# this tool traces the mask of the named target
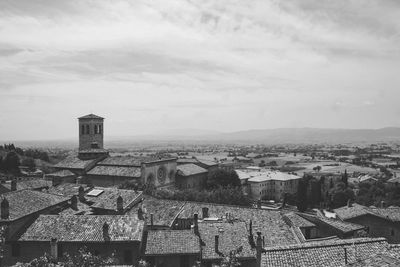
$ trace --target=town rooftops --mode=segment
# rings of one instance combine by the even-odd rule
[[[285,173],[277,171],[266,171],[264,172],[256,172],[260,174],[258,175],[253,177],[248,180],[250,182],[263,182],[272,180],[277,181],[286,181],[298,179],[300,179],[302,178],[296,175]]]
[[[338,219],[334,219],[328,218],[321,216],[316,216],[303,213],[302,213],[298,215],[316,224],[322,224],[334,229],[334,230],[344,234],[353,232],[364,229],[365,228],[364,226],[348,222],[342,221]]]
[[[391,207],[387,208],[369,208],[370,212],[374,213],[373,214],[382,218],[385,219],[395,222],[400,222],[400,207]]]
[[[177,167],[177,174],[181,176],[188,176],[205,173],[209,172],[205,169],[201,167],[191,163],[187,164],[179,165]]]
[[[123,200],[123,209],[125,210],[129,207],[140,201],[142,196],[142,192],[140,191],[128,190],[112,188],[95,187],[90,191],[86,194],[85,198],[89,201],[95,203],[90,207],[97,209],[103,209],[117,211],[117,199],[120,195]],[[96,189],[96,194],[92,194],[90,193]]]
[[[59,171],[52,173],[46,175],[46,177],[66,177],[75,176],[75,174],[69,170],[59,170]]]
[[[74,195],[78,195],[79,191],[79,187],[83,186],[85,192],[89,191],[91,188],[87,186],[89,185],[83,184],[64,183],[56,186],[51,187],[46,191],[49,193],[62,196],[71,197]]]
[[[99,159],[94,159],[84,160],[80,159],[76,156],[69,156],[54,166],[54,167],[64,169],[71,169],[82,170],[86,170],[94,165],[98,160]]]
[[[145,197],[142,203],[136,207],[127,212],[131,215],[136,215],[140,207],[144,214],[147,225],[151,224],[151,214],[153,214],[153,225],[158,226],[162,226],[171,227],[176,218],[181,211],[186,202],[182,201],[170,200],[163,199],[159,199],[149,196],[145,196]]]
[[[37,191],[30,190],[24,189],[26,190],[21,190],[5,193],[0,196],[0,202],[5,198],[9,203],[9,220],[11,221],[19,219],[23,217],[45,209],[68,201],[69,198],[41,192]]]
[[[78,118],[79,120],[82,119],[99,119],[104,120],[104,118],[96,115],[94,114],[89,114]]]
[[[346,220],[370,214],[367,207],[360,205],[356,203],[353,203],[350,207],[348,206],[341,207],[336,209],[334,209],[334,211],[338,217],[342,220]]]
[[[105,166],[100,165],[96,166],[87,173],[89,175],[106,176],[123,177],[127,177],[140,178],[141,176],[141,168],[139,167],[132,167],[124,166],[126,167],[118,166]]]
[[[315,227],[317,226],[313,223],[298,215],[298,214],[294,212],[290,212],[282,216],[287,219],[287,221],[292,227],[307,228],[311,227]]]
[[[192,230],[149,230],[148,233],[145,254],[147,256],[177,255],[200,254],[200,241],[198,236],[196,236]]]
[[[49,241],[53,238],[56,238],[60,242],[103,242],[107,241],[114,242],[127,242],[136,241],[140,242],[142,239],[144,223],[133,216],[105,215],[72,215],[68,216],[52,215],[41,215],[27,230],[19,239],[21,241]],[[108,226],[108,229],[104,229],[105,222]]]
[[[255,252],[249,243],[248,233],[245,222],[199,222],[198,226],[202,244],[202,260],[210,260],[219,259],[225,256],[228,256],[231,251],[236,250],[242,246],[242,250],[239,254],[238,259],[255,259]],[[216,251],[216,240],[215,236],[218,236],[218,251]]]
[[[284,267],[291,267],[295,266],[304,267],[318,267],[322,266],[330,267],[345,266],[367,258],[373,255],[387,250],[389,246],[385,238],[358,238],[356,239],[346,239],[342,240],[321,242],[315,243],[286,246],[281,246],[266,248],[266,250],[262,257],[262,267],[273,267],[277,266]]]
[[[39,179],[35,178],[37,179],[21,180],[17,181],[16,184],[17,190],[30,189],[37,189],[48,188],[52,186],[52,182],[47,180],[41,179]],[[7,182],[0,184],[2,186],[8,189],[9,190],[11,190],[11,181],[7,181]]]
[[[266,246],[286,245],[298,243],[298,242],[294,234],[290,229],[290,228],[284,220],[283,217],[279,211],[267,210],[243,207],[218,204],[193,202],[187,202],[184,206],[181,213],[176,217],[179,219],[189,219],[193,218],[193,214],[198,214],[200,219],[204,219],[202,212],[205,207],[208,211],[208,217],[221,219],[226,218],[227,214],[230,220],[246,222],[247,225],[251,219],[254,233],[260,231],[264,237]]]

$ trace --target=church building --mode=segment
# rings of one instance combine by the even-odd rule
[[[175,185],[175,177],[177,169],[177,158],[163,158],[151,156],[138,157],[134,156],[110,156],[108,150],[104,149],[104,118],[98,116],[93,114],[90,114],[79,118],[79,147],[78,154],[67,158],[60,162],[55,167],[60,170],[68,170],[73,173],[78,177],[79,175],[82,182],[104,187],[112,186],[114,187],[127,181],[135,181],[144,184],[152,184],[156,187],[170,187]]]

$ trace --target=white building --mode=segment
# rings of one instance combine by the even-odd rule
[[[266,170],[261,172],[247,173],[251,176],[252,174],[255,175],[247,180],[249,187],[250,195],[255,199],[265,199],[269,200],[282,201],[284,197],[285,193],[294,194],[297,192],[298,184],[301,177],[296,175],[275,171]]]

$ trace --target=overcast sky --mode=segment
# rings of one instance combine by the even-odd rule
[[[0,0],[0,140],[74,138],[77,134],[77,117],[93,112],[106,118],[105,132],[110,136],[158,133],[172,129],[189,128],[231,131],[259,128],[297,127],[343,128],[375,128],[400,125],[400,1],[396,0],[254,0],[250,1],[218,0],[207,1],[203,0],[134,0],[70,0],[66,1],[44,0]]]

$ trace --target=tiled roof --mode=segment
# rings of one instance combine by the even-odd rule
[[[50,187],[52,186],[52,182],[47,180],[41,179],[33,179],[29,180],[23,180],[17,181],[17,190],[30,189],[39,189],[43,188]],[[11,181],[7,181],[6,183],[1,184],[1,186],[3,186],[8,189],[11,190]]]
[[[388,208],[369,208],[370,211],[374,214],[382,218],[390,220],[396,222],[400,222],[400,207],[390,207]]]
[[[101,117],[94,114],[90,114],[77,118],[80,119],[105,119]]]
[[[242,247],[242,251],[237,258],[255,258],[255,251],[251,247],[249,243],[248,234],[245,222],[199,222],[199,230],[200,236],[202,243],[202,259],[209,260],[222,258],[221,252],[226,256],[232,251]],[[215,237],[217,234],[219,237],[219,249],[218,254],[215,250]]]
[[[359,261],[352,264],[347,265],[349,266],[356,267],[396,267],[400,266],[400,257],[398,256],[387,255],[386,253],[380,253],[376,255],[374,255],[364,260]]]
[[[137,214],[138,209],[140,205],[145,215],[144,214],[147,225],[151,224],[150,218],[150,214],[153,214],[153,224],[156,226],[166,226],[171,227],[175,219],[178,215],[182,209],[185,203],[184,201],[169,200],[161,199],[154,198],[149,196],[145,196],[145,198],[142,203],[129,211],[127,213],[133,215]]]
[[[76,210],[70,207],[60,212],[59,215],[85,215],[92,214],[92,211],[89,205],[85,203],[79,202],[78,200],[77,205],[78,210],[77,208]]]
[[[370,213],[367,208],[367,207],[360,205],[356,203],[353,203],[351,207],[346,206],[335,209],[334,210],[334,211],[341,220],[346,220],[361,216],[370,214]]]
[[[72,169],[83,170],[87,169],[90,165],[95,163],[98,160],[96,159],[86,160],[82,160],[80,159],[76,156],[70,156],[60,162],[53,167],[59,168]]]
[[[27,230],[21,237],[19,241],[50,241],[52,237],[62,242],[104,242],[105,240],[103,236],[103,226],[106,222],[109,226],[109,241],[141,241],[143,232],[144,223],[133,216],[103,215],[82,215],[78,216],[74,215],[67,216],[53,215],[41,215]]]
[[[309,227],[315,227],[316,225],[311,222],[300,216],[294,212],[291,212],[284,215],[283,216],[287,218],[289,223],[292,227],[298,227],[302,228]]]
[[[210,160],[206,160],[200,159],[198,161],[199,163],[209,167],[213,166],[217,166],[218,164],[219,163]]]
[[[122,189],[110,188],[95,187],[94,189],[103,190],[103,192],[99,195],[97,197],[85,196],[86,200],[90,201],[95,203],[91,206],[92,208],[112,210],[117,210],[117,199],[120,195],[123,199],[123,203],[124,211],[132,202],[139,201],[142,195],[142,191],[126,190]]]
[[[199,161],[197,159],[193,158],[178,158],[177,161],[178,164],[183,164],[194,163],[198,163]]]
[[[64,196],[71,197],[74,195],[78,195],[79,191],[79,187],[81,186],[84,188],[84,192],[86,192],[91,189],[85,184],[79,184],[67,183],[63,183],[65,184],[60,184],[54,187],[50,187],[47,191],[47,192],[52,194]]]
[[[132,177],[137,178],[141,177],[141,168],[139,167],[132,167],[112,166],[96,166],[87,173],[90,175],[110,176],[123,177]]]
[[[255,172],[258,174],[248,180],[250,182],[263,182],[272,180],[277,181],[286,181],[300,179],[302,178],[296,175],[285,173],[277,171],[264,171],[260,172]]]
[[[307,214],[301,213],[299,215],[306,219],[311,221],[312,222],[317,224],[320,223],[327,225],[343,233],[347,233],[357,231],[365,228],[364,226],[348,222],[342,221],[337,219],[333,219],[319,216],[315,216]]]
[[[205,173],[209,172],[205,169],[194,164],[191,163],[189,164],[178,165],[177,168],[177,174],[181,176],[188,176]]]
[[[9,203],[9,207],[10,215],[9,220],[15,220],[28,215],[58,204],[65,202],[69,200],[69,198],[59,196],[42,192],[30,190],[19,190],[2,194],[0,197],[2,201],[5,197]]]
[[[62,170],[52,173],[46,175],[46,177],[67,177],[76,175],[69,170]]]
[[[142,162],[140,159],[141,158],[130,156],[111,156],[113,157],[108,157],[98,163],[97,165],[114,166],[127,166],[140,167]]]
[[[226,217],[227,212],[235,220],[245,222],[248,224],[252,219],[253,231],[255,234],[259,230],[265,238],[265,246],[288,245],[298,243],[298,241],[288,225],[284,220],[283,217],[279,211],[266,210],[234,206],[214,204],[209,203],[187,202],[183,208],[182,212],[178,216],[178,218],[193,218],[193,214],[197,213],[201,219],[202,217],[202,208],[206,206],[209,210],[209,217],[214,218],[221,218]]]
[[[369,257],[374,254],[381,252],[388,249],[388,244],[385,238],[378,238],[374,239],[370,238],[362,238],[358,239],[349,239],[334,241],[329,241],[311,244],[306,244],[276,247],[267,248],[262,257],[262,267],[273,267],[277,266],[284,267],[291,267],[295,266],[302,267],[321,267],[319,266],[330,267],[345,266],[346,264],[345,256],[347,253],[347,263],[351,264]]]
[[[191,230],[149,230],[148,233],[145,254],[146,256],[151,255],[162,255],[185,254],[200,254],[200,242],[199,237],[194,234]]]

